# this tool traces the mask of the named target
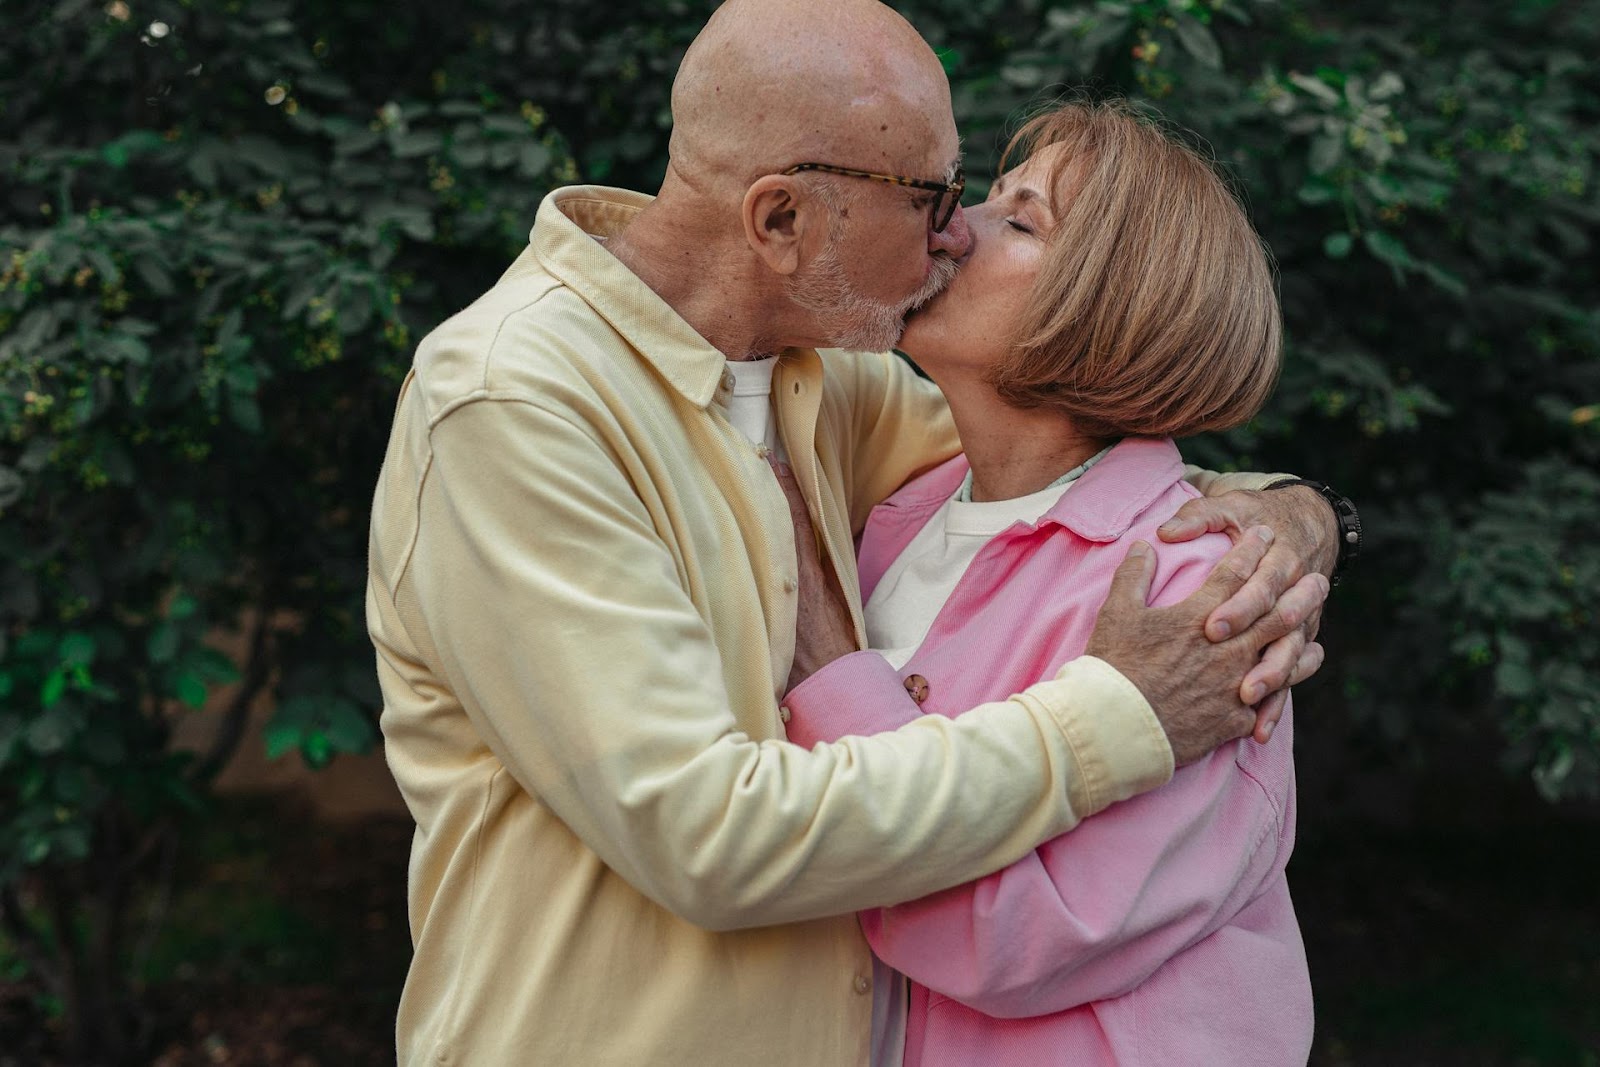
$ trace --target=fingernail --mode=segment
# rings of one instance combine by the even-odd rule
[[[1270,739],[1275,728],[1275,723],[1271,722],[1266,722],[1261,728],[1261,732],[1263,736],[1263,742]]]
[[[1158,533],[1165,534],[1172,534],[1177,532],[1183,528],[1184,523],[1176,520],[1172,520],[1161,525],[1158,529]]]
[[[1144,557],[1149,551],[1149,546],[1144,541],[1136,541],[1131,547],[1128,554],[1133,557]]]
[[[1245,702],[1252,705],[1259,702],[1265,694],[1265,684],[1259,683],[1254,683],[1247,687],[1245,692],[1246,700]]]
[[[1215,622],[1211,627],[1213,641],[1221,641],[1226,639],[1231,635],[1232,631],[1231,625],[1225,621]]]
[[[1275,535],[1273,531],[1270,527],[1263,526],[1256,528],[1256,536],[1265,544],[1271,544],[1274,539]]]

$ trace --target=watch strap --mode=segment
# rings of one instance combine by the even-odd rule
[[[1350,564],[1360,556],[1362,545],[1362,527],[1358,511],[1351,500],[1324,483],[1304,478],[1281,479],[1265,487],[1264,491],[1295,486],[1305,486],[1314,490],[1328,502],[1334,512],[1338,534],[1338,550],[1332,583],[1337,584]]]

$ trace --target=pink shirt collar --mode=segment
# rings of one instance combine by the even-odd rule
[[[1127,438],[1117,444],[1108,455],[1079,478],[1038,523],[1057,523],[1091,542],[1111,542],[1125,533],[1140,514],[1182,474],[1183,462],[1175,444],[1168,438]],[[906,484],[879,506],[915,513],[937,509],[956,492],[970,467],[964,455],[958,455]]]

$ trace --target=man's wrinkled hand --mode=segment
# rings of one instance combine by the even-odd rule
[[[1249,735],[1265,741],[1277,719],[1261,719],[1264,712],[1281,716],[1283,701],[1273,696],[1310,676],[1321,663],[1322,650],[1313,643],[1292,640],[1320,610],[1329,585],[1321,574],[1303,575],[1239,632],[1219,641],[1208,636],[1205,628],[1217,609],[1239,595],[1259,569],[1275,540],[1271,530],[1255,526],[1223,557],[1199,590],[1179,604],[1154,609],[1147,604],[1155,557],[1149,546],[1138,542],[1118,570],[1085,652],[1113,665],[1140,689],[1161,721],[1178,763],[1192,762],[1229,740]],[[1247,700],[1246,689],[1262,683],[1268,688]]]
[[[1163,541],[1180,542],[1211,532],[1227,533],[1237,546],[1248,529],[1263,525],[1274,533],[1270,548],[1238,591],[1215,609],[1205,622],[1205,634],[1214,641],[1223,641],[1254,626],[1309,574],[1331,575],[1338,556],[1338,526],[1330,506],[1315,490],[1300,485],[1269,491],[1236,491],[1189,501],[1158,532]],[[1246,674],[1240,686],[1240,700],[1259,707],[1255,737],[1263,742],[1281,717],[1287,684],[1312,676],[1323,662],[1323,649],[1314,641],[1320,627],[1321,603],[1295,629],[1264,650],[1259,663]]]

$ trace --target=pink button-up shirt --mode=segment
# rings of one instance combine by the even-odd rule
[[[1303,1065],[1309,1054],[1314,1016],[1306,959],[1284,872],[1294,839],[1293,719],[1288,711],[1269,745],[1239,740],[1178,771],[1167,785],[1113,806],[1010,866],[976,882],[859,916],[878,956],[912,980],[905,1066],[981,1065]],[[1229,545],[1220,534],[1173,546],[1158,541],[1155,528],[1197,493],[1183,481],[1179,453],[1168,440],[1130,439],[1119,444],[1034,525],[1018,522],[983,547],[940,612],[923,643],[899,673],[871,651],[838,660],[787,695],[789,738],[801,745],[890,730],[923,713],[954,715],[981,702],[1004,699],[1082,654],[1115,570],[1135,540],[1151,543],[1158,563],[1150,603],[1171,604],[1194,592]],[[967,462],[960,456],[910,482],[871,513],[858,551],[863,599],[965,476]],[[925,677],[929,692],[920,707],[905,693],[904,677]]]

